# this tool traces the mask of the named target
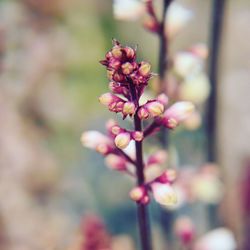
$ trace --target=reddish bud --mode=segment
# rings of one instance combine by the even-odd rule
[[[149,165],[153,165],[155,164],[160,165],[165,163],[167,159],[167,152],[163,150],[160,150],[158,151],[149,157],[147,162],[147,166]]]
[[[142,141],[144,137],[143,134],[143,132],[139,131],[133,131],[135,132],[131,132],[133,133],[131,134],[133,139],[136,141]]]
[[[139,118],[143,120],[148,118],[149,117],[149,113],[146,108],[142,107],[140,107],[138,111],[138,114]]]
[[[122,51],[121,47],[119,46],[114,46],[111,52],[113,57],[117,59],[121,59],[123,54]]]
[[[115,125],[111,128],[111,132],[113,135],[117,135],[123,131],[123,130],[120,126],[116,125]]]
[[[149,113],[151,117],[155,117],[161,115],[164,111],[164,106],[161,102],[157,101],[151,101],[153,102],[149,102],[144,105],[144,106],[147,110]]]
[[[157,33],[159,30],[159,25],[157,21],[152,17],[149,17],[144,21],[143,25],[146,29],[152,32]]]
[[[127,59],[130,60],[134,59],[135,57],[135,50],[130,47],[125,47],[124,49],[126,56]]]

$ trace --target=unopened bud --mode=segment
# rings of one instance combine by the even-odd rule
[[[141,62],[141,65],[139,69],[139,72],[141,76],[145,77],[149,76],[151,68],[151,65],[149,63],[145,62]]]
[[[134,68],[132,64],[128,62],[125,63],[121,65],[123,66],[121,66],[123,74],[128,75],[132,73]]]
[[[139,186],[134,188],[130,191],[130,195],[129,193],[131,199],[137,202],[141,201],[145,195],[146,193],[146,191],[144,187],[143,186],[139,187]]]
[[[123,129],[119,126],[118,125],[114,125],[111,129],[111,131],[113,135],[117,135],[122,132]]]
[[[122,57],[122,51],[120,46],[115,46],[112,50],[111,52],[113,57],[117,59],[121,59]]]
[[[142,141],[143,139],[143,132],[139,131],[136,131],[132,132],[132,138],[136,141]]]
[[[115,144],[118,148],[123,149],[127,147],[131,139],[130,133],[126,132],[121,132],[123,133],[118,134],[115,139]]]
[[[127,59],[132,60],[130,59],[134,59],[135,55],[135,50],[130,47],[125,47],[124,49]]]
[[[127,163],[125,159],[120,156],[113,154],[108,155],[105,159],[105,161],[108,167],[114,170],[116,170],[121,171],[126,170],[127,166],[126,163]]]
[[[169,169],[165,171],[161,176],[157,178],[157,182],[158,181],[162,183],[171,183],[175,181],[177,176],[177,174],[175,170],[173,169]]]
[[[169,100],[167,96],[163,93],[161,94],[157,97],[157,101],[158,101],[164,105],[165,107],[167,105]]]
[[[155,117],[161,115],[164,111],[164,106],[161,102],[157,101],[154,101],[150,102],[146,104],[145,103],[145,108],[146,106],[147,110],[152,117]]]
[[[134,103],[132,102],[125,102],[123,108],[123,114],[128,115],[133,115],[135,112],[136,108]]]
[[[165,163],[167,159],[167,154],[165,150],[160,150],[158,151],[149,157],[147,162],[147,166],[156,164],[160,165]]]
[[[100,103],[106,106],[107,106],[114,102],[118,99],[119,99],[118,97],[110,93],[104,93],[106,94],[102,94],[99,98]]]
[[[149,17],[144,21],[143,25],[146,29],[152,32],[158,32],[159,30],[159,25],[154,18],[150,17]]]
[[[143,120],[148,118],[149,117],[149,113],[146,108],[142,107],[140,107],[139,111],[138,109],[138,114],[139,118]]]

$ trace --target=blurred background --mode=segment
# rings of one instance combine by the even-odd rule
[[[153,70],[157,73],[158,39],[142,28],[141,21],[131,22],[116,21],[112,12],[112,1],[84,0],[0,0],[0,250],[32,250],[53,249],[88,250],[80,247],[83,233],[87,230],[86,223],[98,228],[104,227],[96,215],[102,219],[107,227],[99,234],[108,241],[113,236],[113,249],[125,250],[136,249],[136,237],[137,232],[135,206],[128,198],[128,193],[134,184],[130,179],[106,168],[100,155],[81,147],[80,138],[82,132],[89,129],[104,130],[105,121],[112,115],[100,105],[97,99],[100,94],[108,91],[106,72],[99,62],[111,46],[111,39],[115,37],[123,43],[134,46],[138,44],[138,58],[152,62]],[[216,206],[219,216],[219,224],[225,225],[231,229],[239,242],[244,242],[245,229],[250,223],[250,148],[249,144],[250,132],[250,48],[248,38],[250,34],[250,4],[248,0],[227,0],[221,48],[219,83],[218,88],[217,136],[218,140],[217,151],[222,179],[225,183],[223,199]],[[211,0],[183,0],[177,1],[192,11],[193,17],[183,31],[176,37],[171,45],[171,53],[188,48],[195,43],[207,43],[209,39],[211,8]],[[199,166],[205,161],[206,139],[203,126],[196,131],[182,131],[177,135],[173,134],[173,143],[178,153],[178,164]],[[152,204],[150,209],[154,222],[152,227],[157,250],[167,249],[164,244],[165,234],[161,228],[162,220],[158,205]],[[205,205],[194,205],[194,212],[187,212],[192,216],[196,214],[197,234],[200,235],[211,229]]]

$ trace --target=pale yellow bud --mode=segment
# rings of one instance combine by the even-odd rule
[[[157,101],[153,101],[155,102],[151,102],[147,104],[146,103],[146,107],[151,116],[153,117],[161,115],[164,111],[164,105],[161,103]]]
[[[123,149],[127,147],[131,139],[130,136],[130,134],[126,132],[124,132],[119,134],[118,134],[115,139],[115,144],[118,148]]]
[[[104,93],[106,94],[102,94],[99,98],[100,103],[106,106],[110,105],[114,100],[114,96],[110,93]]]
[[[150,64],[146,62],[142,62],[140,67],[139,69],[139,73],[143,76],[145,77],[149,75],[150,74],[151,66]]]
[[[114,47],[111,52],[114,58],[115,57],[116,59],[120,59],[122,56],[122,51],[120,47]]]
[[[132,102],[128,102],[124,103],[123,109],[123,113],[125,114],[132,115],[135,113],[136,108],[134,103]]]
[[[133,131],[133,139],[136,141],[142,141],[143,139],[143,132],[139,131],[135,131],[134,133]]]
[[[143,197],[145,195],[145,191],[144,188],[140,187],[136,187],[132,189],[129,194],[131,199],[135,201],[140,201]]]

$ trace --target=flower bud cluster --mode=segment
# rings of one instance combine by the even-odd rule
[[[172,186],[173,183],[176,178],[176,174],[175,170],[171,169],[167,170],[158,177],[152,181],[142,186],[139,186],[132,189],[130,193],[130,198],[135,201],[142,204],[147,204],[150,200],[149,196],[149,192],[152,192],[153,197],[156,202],[164,206],[169,207],[174,207],[177,203],[177,195],[173,187]]]

